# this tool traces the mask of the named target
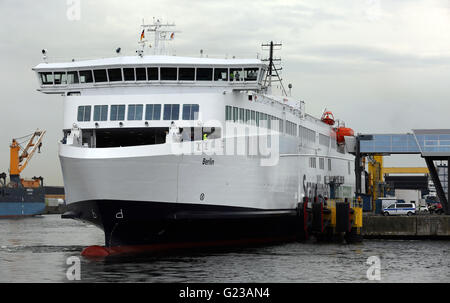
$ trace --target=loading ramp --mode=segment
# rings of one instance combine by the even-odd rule
[[[368,156],[381,155],[386,156],[394,154],[418,154],[425,159],[431,178],[435,186],[437,194],[446,214],[450,216],[450,209],[448,199],[446,196],[439,178],[434,161],[447,161],[450,166],[450,129],[414,129],[412,133],[400,134],[357,134],[354,146],[354,150],[349,150],[356,155],[355,162],[356,188],[357,194],[361,193],[361,175],[364,170],[361,159]],[[450,180],[448,184],[450,189]]]

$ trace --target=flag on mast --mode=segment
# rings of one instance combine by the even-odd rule
[[[142,41],[142,39],[146,36],[144,34],[145,30],[143,30],[140,37],[140,41]]]
[[[174,37],[174,32],[172,32],[171,36],[170,34],[170,39],[173,39]]]

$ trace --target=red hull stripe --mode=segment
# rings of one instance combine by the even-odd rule
[[[196,242],[166,243],[146,245],[126,246],[107,247],[95,245],[87,247],[82,251],[81,255],[87,257],[103,257],[124,254],[132,254],[146,252],[157,252],[175,249],[183,249],[201,247],[213,247],[237,245],[256,244],[260,244],[281,241],[291,241],[295,239],[295,237],[278,237],[276,238],[248,239],[201,242]]]

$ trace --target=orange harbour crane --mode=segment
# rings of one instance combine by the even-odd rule
[[[19,138],[13,138],[10,147],[10,182],[11,186],[15,187],[19,186],[28,187],[37,187],[42,186],[42,177],[35,177],[31,180],[20,179],[20,174],[26,167],[30,161],[37,149],[40,154],[40,149],[42,145],[42,139],[46,131],[44,130],[36,130],[35,132],[29,135]],[[26,146],[22,147],[21,143],[23,143],[27,142]],[[19,142],[20,139],[26,139],[22,142]]]

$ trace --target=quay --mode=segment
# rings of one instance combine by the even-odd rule
[[[378,238],[381,239],[439,239],[443,238],[450,239],[450,216],[444,215],[425,215],[403,216],[363,215],[363,227],[361,231],[363,238],[370,239]]]

